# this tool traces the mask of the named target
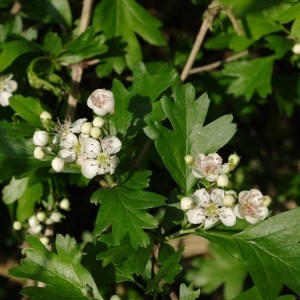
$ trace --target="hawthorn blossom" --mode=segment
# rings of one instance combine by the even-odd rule
[[[104,89],[96,89],[89,97],[87,101],[87,106],[93,110],[95,114],[100,115],[98,116],[103,116],[114,111],[115,102],[113,93],[111,91]]]
[[[239,193],[238,197],[239,203],[234,206],[234,212],[237,217],[241,219],[246,219],[247,222],[254,224],[260,221],[265,219],[268,215],[269,211],[266,205],[270,203],[270,201],[265,201],[266,197],[264,197],[260,191],[256,189],[252,189],[248,191],[245,190]]]
[[[212,190],[210,194],[204,187],[195,191],[192,197],[196,205],[194,208],[187,211],[187,218],[190,223],[195,224],[199,224],[204,223],[204,229],[210,228],[214,225],[220,220],[224,225],[229,226],[233,226],[236,221],[236,217],[231,207],[228,207],[223,204],[223,199],[226,191],[217,188]]]
[[[49,139],[49,135],[47,131],[37,130],[36,130],[33,136],[33,144],[37,146],[44,146],[48,143]]]
[[[3,76],[0,77],[0,105],[4,107],[9,105],[9,99],[12,95],[12,94],[17,88],[17,82],[14,80],[12,80],[13,75],[11,74]]]
[[[222,158],[216,153],[209,154],[206,156],[202,153],[201,153],[196,156],[192,170],[193,175],[197,178],[205,178],[207,181],[212,182],[216,181],[220,174],[226,174],[229,170],[229,165],[228,163],[224,164],[222,164]]]
[[[102,140],[98,140],[93,138],[88,138],[83,141],[82,148],[83,155],[81,165],[81,170],[84,176],[91,179],[97,175],[101,175],[109,173],[113,174],[117,165],[119,161],[115,154],[120,151],[121,147],[121,142],[117,137],[113,136],[105,136]]]

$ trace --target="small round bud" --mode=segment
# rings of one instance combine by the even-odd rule
[[[36,215],[36,219],[37,217],[38,221],[42,222],[46,220],[47,217],[45,212],[43,211],[38,212]]]
[[[52,212],[50,216],[50,220],[51,220],[55,223],[60,222],[62,218],[62,216],[60,212]]]
[[[105,120],[103,118],[99,117],[95,117],[92,122],[93,126],[101,128],[105,123]]]
[[[240,160],[240,158],[237,154],[233,153],[235,154],[231,154],[228,159],[229,165],[230,170],[236,169],[234,168],[239,164]]]
[[[184,211],[192,208],[194,203],[193,199],[190,197],[183,197],[180,202],[181,207],[182,211],[183,209]]]
[[[117,295],[112,295],[110,298],[110,300],[121,300],[121,298]]]
[[[35,158],[40,160],[43,159],[46,153],[45,152],[41,146],[37,146],[36,148],[35,146],[34,152],[34,156]]]
[[[92,126],[91,122],[87,122],[83,123],[80,129],[81,129],[81,133],[88,135],[89,134],[92,127]]]
[[[271,197],[267,195],[266,194],[263,198],[263,205],[266,206],[266,207],[270,205],[272,201]]]
[[[223,202],[224,206],[231,207],[235,202],[235,197],[231,194],[225,194],[224,199],[223,197]]]
[[[225,174],[220,174],[217,178],[217,185],[220,187],[226,187],[228,185],[229,181],[228,176]]]
[[[61,172],[64,168],[65,162],[62,158],[58,157],[56,157],[52,160],[51,165],[52,167],[55,172]]]
[[[34,145],[39,146],[44,146],[48,143],[49,137],[49,136],[48,132],[39,130],[38,130],[34,133],[33,137],[33,141]]]
[[[298,43],[294,45],[292,49],[293,53],[299,55],[300,53],[300,43]]]
[[[59,207],[64,210],[69,210],[70,208],[70,201],[66,198],[65,198],[61,200],[59,204]]]
[[[39,225],[40,224],[39,221],[35,215],[31,216],[28,220],[28,223],[30,227],[34,227]]]
[[[184,159],[187,165],[192,165],[194,162],[194,158],[190,155],[186,155]]]
[[[22,223],[19,221],[14,221],[12,227],[13,225],[13,229],[17,231],[21,230],[23,227]]]
[[[46,246],[48,246],[50,241],[48,237],[44,236],[42,236],[41,238],[40,236],[40,241]]]
[[[52,115],[48,112],[47,111],[43,111],[40,115],[40,118],[42,122],[48,122],[52,119]]]
[[[101,137],[101,129],[98,127],[93,127],[90,132],[90,136],[96,139],[99,139],[97,138]]]

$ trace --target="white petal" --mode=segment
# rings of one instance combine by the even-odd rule
[[[57,155],[63,159],[66,163],[70,163],[75,161],[76,159],[76,154],[74,150],[72,149],[63,149],[59,151]]]
[[[103,151],[104,152],[108,154],[114,154],[120,151],[122,144],[120,140],[115,136],[106,136],[101,140],[101,144]]]
[[[2,91],[1,93],[0,91],[0,105],[4,107],[9,106],[9,99],[12,95],[11,93],[6,91]]]
[[[77,136],[73,133],[69,132],[69,133],[62,135],[60,139],[60,147],[64,149],[67,149],[74,148],[75,144],[79,143],[78,142]]]
[[[205,177],[205,176],[202,171],[198,168],[197,167],[193,167],[192,169],[192,173],[194,177],[198,178],[202,178]]]
[[[256,224],[259,220],[260,219],[256,217],[252,217],[248,215],[245,215],[245,217],[246,221],[250,223],[251,224]]]
[[[210,197],[213,203],[217,205],[218,206],[222,206],[223,204],[223,199],[225,194],[224,190],[217,188],[213,190],[212,191]]]
[[[4,87],[6,91],[11,93],[15,91],[16,90],[18,86],[16,81],[14,80],[9,80],[5,82],[4,83]]]
[[[88,139],[84,139],[82,145],[82,151],[86,154],[88,158],[96,158],[100,152],[101,150],[100,142],[98,140],[91,138],[86,138]]]
[[[187,211],[187,218],[190,223],[195,224],[200,224],[205,221],[205,219],[204,210],[198,207],[194,207],[196,208]]]
[[[262,220],[263,220],[268,216],[269,212],[268,208],[266,206],[262,206],[260,209],[259,214],[259,219]]]
[[[219,216],[222,223],[226,226],[233,226],[236,222],[236,217],[232,209],[228,207],[222,207],[219,211]]]
[[[236,204],[234,208],[234,213],[236,216],[237,217],[241,219],[244,219],[244,216],[242,211],[241,208],[240,204]]]
[[[91,179],[97,175],[99,170],[99,167],[96,160],[88,159],[89,160],[85,160],[81,165],[81,170],[84,176],[90,179]]]
[[[70,125],[70,132],[75,133],[80,133],[81,131],[81,127],[87,120],[86,118],[82,118],[80,119],[79,119],[74,122]]]
[[[201,188],[203,189],[196,190],[194,194],[193,195],[193,200],[200,206],[205,207],[209,204],[210,200],[210,196],[206,189],[205,188]]]
[[[211,227],[219,221],[219,218],[217,217],[210,217],[206,219],[204,225],[204,229],[207,229]]]

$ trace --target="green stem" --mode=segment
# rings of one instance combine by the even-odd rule
[[[165,237],[165,240],[169,240],[183,236],[191,233],[195,233],[196,229],[200,228],[198,227],[199,228],[183,229],[179,230],[179,231],[169,235]]]

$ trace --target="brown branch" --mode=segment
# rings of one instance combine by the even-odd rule
[[[83,67],[82,63],[72,64],[71,69],[72,87],[68,98],[67,115],[69,115],[72,121],[74,118],[78,101],[78,97],[79,91],[78,92],[79,85],[82,79]],[[78,32],[77,34],[79,35],[85,31],[88,26],[89,22],[90,22],[93,0],[84,0],[81,14],[80,23],[78,28]]]
[[[221,9],[221,8],[217,3],[216,1],[212,1],[212,2],[204,13],[204,19],[202,23],[197,36],[194,44],[187,61],[182,72],[180,77],[182,82],[183,81],[187,78],[195,60],[197,54],[203,42],[205,36],[207,32],[211,27],[212,23],[216,16],[220,13]]]
[[[213,63],[205,65],[200,67],[194,68],[189,71],[189,74],[202,73],[200,72],[210,71],[217,68],[218,67],[225,63],[233,61],[243,57],[249,54],[250,53],[246,50],[242,52],[228,57],[222,60],[217,61]]]

